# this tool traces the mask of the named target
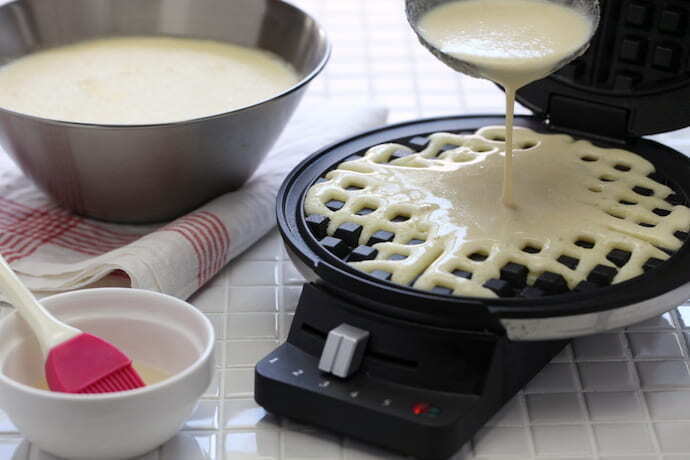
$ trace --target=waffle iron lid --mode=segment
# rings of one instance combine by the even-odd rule
[[[602,0],[600,25],[587,52],[552,76],[532,83],[518,92],[518,100],[536,114],[547,119],[554,129],[575,133],[585,133],[609,140],[620,140],[679,129],[690,125],[690,15],[690,2],[682,0]]]

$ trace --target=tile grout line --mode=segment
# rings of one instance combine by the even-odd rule
[[[643,392],[640,376],[635,362],[632,355],[632,350],[627,330],[622,331],[624,342],[627,360],[628,358],[628,367],[631,373],[631,375],[636,385],[634,392],[641,406],[645,418],[647,419],[641,422],[646,422],[647,429],[651,439],[654,452],[659,460],[663,460],[662,451],[656,432],[644,391]]]
[[[527,444],[528,450],[530,454],[533,458],[537,455],[531,421],[530,418],[529,411],[526,399],[526,396],[523,390],[520,390],[517,395],[518,399],[518,404],[521,409],[521,417],[525,425],[523,429],[523,432],[527,439]]]
[[[674,324],[674,333],[676,334],[676,338],[679,340],[682,354],[687,363],[690,359],[690,346],[688,343],[688,336],[686,336],[685,331],[682,326],[681,316],[677,307],[670,312],[672,320]]]
[[[279,459],[286,459],[285,450],[286,452],[285,443],[285,431],[286,429],[284,425],[285,419],[281,417],[280,423],[280,427],[278,431]]]
[[[591,415],[585,399],[585,391],[581,378],[574,345],[575,339],[569,344],[571,353],[570,356],[572,360],[571,365],[572,365],[571,370],[575,387],[575,391],[579,406],[585,418],[583,422],[589,438],[589,443],[591,451],[591,455],[594,460],[598,460],[601,458],[599,453],[598,444],[594,431]]]
[[[219,379],[218,406],[219,407],[218,418],[217,441],[215,446],[216,452],[216,457],[224,460],[225,456],[225,374],[227,367],[227,354],[225,348],[225,344],[228,337],[228,326],[230,306],[230,280],[225,275],[224,284],[224,321],[222,321],[223,339],[223,360],[218,379]]]

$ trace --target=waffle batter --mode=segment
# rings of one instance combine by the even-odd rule
[[[373,245],[379,251],[376,259],[352,264],[365,272],[381,270],[391,273],[393,282],[427,290],[438,286],[451,289],[455,295],[495,296],[494,292],[484,287],[486,281],[500,277],[500,269],[511,261],[529,268],[528,284],[546,271],[562,275],[571,290],[599,264],[615,267],[605,258],[613,248],[631,252],[631,258],[618,272],[613,282],[620,282],[642,274],[645,262],[651,258],[666,260],[669,256],[662,249],[677,250],[683,243],[674,233],[687,230],[690,225],[690,208],[669,205],[664,199],[673,193],[671,189],[647,177],[654,169],[653,165],[638,155],[624,150],[599,148],[586,141],[576,141],[567,135],[543,135],[524,128],[515,128],[515,191],[521,198],[520,207],[513,209],[500,205],[505,127],[485,127],[473,135],[434,134],[424,151],[392,159],[392,152],[410,150],[398,144],[385,144],[371,148],[362,159],[344,162],[327,174],[327,181],[314,185],[306,195],[305,208],[306,214],[320,214],[330,217],[328,232],[331,236],[342,223],[351,222],[364,226],[358,244],[366,244],[375,232],[384,230],[395,234],[394,240]],[[346,203],[340,210],[332,211],[326,205],[332,199]],[[572,269],[558,261],[563,255],[577,261]],[[360,211],[367,208],[374,211],[364,215]]]
[[[538,0],[461,0],[441,4],[424,15],[419,22],[419,30],[424,38],[442,52],[472,65],[478,75],[498,83],[504,87],[506,96],[506,142],[502,200],[505,205],[512,206],[514,202],[512,180],[513,119],[515,94],[518,89],[553,72],[559,64],[570,58],[588,42],[592,33],[592,21],[579,11],[556,3]]]
[[[29,115],[62,121],[121,125],[167,123],[215,115],[248,106],[272,97],[289,88],[299,80],[296,72],[285,62],[265,51],[212,41],[181,38],[129,37],[93,40],[27,55],[0,69],[0,107]]]

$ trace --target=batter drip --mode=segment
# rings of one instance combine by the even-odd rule
[[[419,22],[419,31],[426,40],[442,52],[472,65],[476,74],[500,84],[506,91],[506,122],[505,167],[502,181],[503,185],[502,202],[508,206],[514,206],[512,179],[513,119],[516,91],[527,84],[551,74],[570,59],[575,57],[578,50],[583,51],[592,34],[593,22],[581,11],[549,1],[535,0],[460,0],[441,4],[424,15]]]
[[[327,181],[316,184],[308,191],[305,202],[305,213],[327,215],[330,219],[328,232],[331,236],[342,223],[351,222],[364,226],[358,244],[366,244],[376,231],[385,230],[395,234],[394,241],[373,245],[379,251],[376,260],[351,263],[365,272],[381,270],[391,273],[393,282],[425,290],[439,286],[451,289],[455,295],[495,297],[496,293],[482,286],[487,280],[500,277],[500,269],[511,261],[529,268],[529,285],[543,272],[561,273],[572,290],[597,265],[616,267],[605,258],[612,249],[620,249],[631,253],[630,259],[618,272],[613,282],[620,282],[642,274],[644,262],[653,257],[664,261],[670,256],[660,248],[678,250],[683,242],[673,234],[690,228],[690,208],[668,204],[664,199],[673,193],[672,189],[647,177],[655,167],[641,156],[624,150],[599,148],[584,140],[576,141],[568,135],[545,135],[523,128],[515,128],[515,165],[514,186],[521,199],[519,207],[512,209],[500,205],[505,127],[484,127],[474,135],[433,134],[427,147],[417,154],[398,144],[385,144],[371,148],[362,159],[344,162],[327,174]],[[333,199],[346,203],[334,213],[324,204]],[[570,268],[557,260],[562,256],[578,259],[576,267]],[[407,150],[410,155],[391,159],[395,151]],[[357,215],[365,207],[374,210],[367,215]],[[663,210],[663,218],[652,210]],[[584,241],[586,247],[575,244]]]

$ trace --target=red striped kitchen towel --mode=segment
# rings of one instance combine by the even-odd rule
[[[276,195],[283,178],[301,159],[323,146],[346,136],[383,124],[386,118],[386,110],[310,104],[299,110],[255,176],[242,188],[213,200],[197,210],[166,225],[146,226],[107,224],[76,216],[54,204],[9,162],[4,153],[0,153],[0,252],[31,289],[38,292],[50,292],[70,290],[93,285],[124,285],[167,293],[182,298],[187,298],[212,277],[230,260],[249,247],[274,226]]]

